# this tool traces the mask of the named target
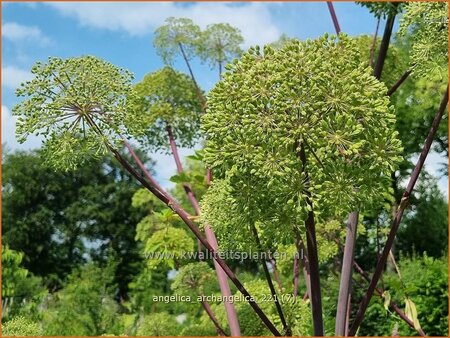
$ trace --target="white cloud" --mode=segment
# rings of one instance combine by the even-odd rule
[[[33,76],[30,72],[22,69],[15,66],[4,66],[6,67],[2,67],[2,73],[1,71],[2,79],[2,86],[14,90],[23,82],[30,80]]]
[[[73,2],[49,2],[48,5],[53,7],[65,15],[76,18],[82,25],[116,31],[124,31],[132,35],[149,35],[170,16],[191,18],[196,23],[203,28],[208,24],[222,22],[228,23],[240,29],[245,39],[245,45],[262,44],[276,40],[280,35],[280,31],[273,22],[268,4],[251,2],[239,5],[228,3],[209,3],[205,2],[186,5],[182,5],[166,2],[140,3],[94,2],[96,3],[86,2],[79,3]]]
[[[36,42],[42,45],[47,45],[51,40],[45,36],[38,27],[34,26],[27,26],[23,25],[13,22],[2,23],[2,37],[11,41],[15,42],[23,40],[31,41]]]

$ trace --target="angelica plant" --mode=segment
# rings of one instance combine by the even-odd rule
[[[373,77],[366,60],[362,60],[355,42],[342,33],[338,38],[325,36],[313,41],[292,41],[279,50],[254,48],[245,53],[240,60],[230,64],[224,77],[208,95],[208,109],[202,120],[206,139],[204,159],[217,175],[229,181],[229,203],[239,208],[241,217],[250,222],[272,223],[275,227],[296,229],[313,235],[308,240],[308,255],[316,281],[311,284],[317,291],[313,298],[313,313],[320,308],[320,289],[318,275],[317,251],[314,226],[314,216],[323,219],[331,217],[343,218],[352,210],[360,211],[381,203],[383,195],[389,191],[390,175],[400,161],[401,144],[394,129],[395,117],[383,84]],[[315,312],[315,334],[321,334],[321,313]],[[210,212],[207,216],[209,222],[214,222],[215,214]],[[209,210],[219,210],[210,206]]]
[[[443,80],[448,79],[448,71],[447,67],[448,61],[448,2],[410,2],[405,5],[405,12],[402,18],[399,31],[401,35],[405,35],[410,32],[409,38],[411,41],[411,58],[413,74],[421,78],[430,78],[435,73],[439,74]]]
[[[13,108],[13,115],[18,117],[16,133],[19,142],[24,142],[27,137],[32,134],[44,136],[44,144],[45,158],[55,167],[66,170],[73,169],[91,157],[103,157],[110,146],[120,148],[122,143],[122,133],[137,132],[136,126],[140,123],[131,123],[130,103],[135,97],[131,81],[133,77],[129,71],[116,67],[110,63],[92,56],[85,56],[66,59],[50,57],[47,63],[37,62],[30,72],[35,76],[32,80],[23,83],[16,91],[17,96],[27,98]]]
[[[170,151],[168,136],[169,127],[179,146],[184,147],[192,147],[197,143],[199,136],[201,109],[197,95],[195,85],[189,77],[169,67],[166,67],[158,71],[148,74],[135,86],[135,90],[139,98],[136,107],[136,115],[142,115],[142,127],[146,129],[141,139],[148,148],[155,151],[162,150]]]
[[[401,145],[393,126],[395,119],[393,108],[384,94],[386,87],[372,76],[357,52],[353,41],[342,34],[339,41],[326,37],[313,41],[290,43],[278,52],[270,48],[249,50],[241,59],[231,64],[223,79],[209,94],[209,107],[202,126],[207,138],[204,159],[220,177],[227,178],[234,198],[242,208],[243,216],[262,218],[271,220],[286,215],[291,224],[303,224],[308,208],[305,199],[305,191],[311,191],[315,208],[322,215],[344,216],[353,209],[361,210],[368,205],[379,203],[379,196],[386,191],[391,171],[395,169],[400,157]],[[307,182],[302,162],[297,153],[302,146],[305,150],[310,181]]]
[[[242,53],[240,46],[244,41],[240,31],[236,28],[226,23],[222,23],[218,24],[214,24],[208,25],[204,31],[202,31],[197,44],[197,52],[203,62],[207,62],[211,68],[218,67],[219,77],[221,77],[222,71],[225,64],[240,56]]]

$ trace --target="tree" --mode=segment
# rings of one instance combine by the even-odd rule
[[[116,278],[121,290],[117,296],[126,297],[128,284],[141,268],[141,260],[135,239],[135,225],[143,214],[131,208],[131,198],[138,187],[124,171],[120,170],[114,162],[107,158],[90,160],[82,165],[76,170],[67,172],[55,171],[43,160],[41,151],[27,153],[23,152],[5,154],[3,169],[3,205],[5,209],[3,213],[3,243],[9,245],[11,249],[24,252],[23,265],[34,274],[43,277],[45,282],[51,289],[61,287],[64,278],[74,267],[85,262],[86,256],[102,263],[114,254],[119,261]],[[97,245],[86,244],[90,242]]]

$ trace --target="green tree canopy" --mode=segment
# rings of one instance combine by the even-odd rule
[[[120,261],[117,269],[117,280],[120,286],[121,295],[125,296],[128,284],[140,268],[141,261],[135,240],[135,225],[143,214],[131,207],[131,199],[137,188],[137,183],[112,160],[108,158],[87,162],[74,171],[67,172],[55,171],[44,162],[41,151],[27,153],[23,152],[9,153],[5,155],[3,166],[3,188],[2,201],[4,209],[2,216],[2,241],[14,249],[24,253],[23,263],[32,273],[45,278],[45,282],[52,287],[61,285],[63,279],[74,267],[85,262],[86,254],[96,261],[105,261],[113,251]]]

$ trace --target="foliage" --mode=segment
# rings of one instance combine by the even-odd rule
[[[79,166],[77,170],[69,172],[56,172],[43,161],[41,151],[35,152],[18,152],[5,155],[3,166],[3,190],[2,199],[3,243],[9,244],[10,248],[24,253],[23,266],[36,275],[44,277],[44,282],[51,288],[59,288],[64,278],[74,267],[85,262],[86,256],[98,262],[104,262],[113,254],[120,261],[116,271],[116,279],[119,284],[121,297],[126,295],[128,283],[141,268],[141,261],[135,240],[135,225],[144,213],[131,208],[131,199],[137,188],[137,183],[110,158],[103,158],[97,161],[92,160]]]
[[[415,252],[421,255],[426,252],[430,256],[435,257],[439,257],[445,254],[448,248],[448,203],[438,187],[435,179],[422,175],[415,193],[413,197],[412,206],[407,212],[404,218],[399,232],[398,239],[397,249],[409,255]]]
[[[54,336],[63,335],[77,335],[96,336],[107,333],[112,334],[120,334],[122,330],[121,323],[115,320],[118,314],[119,308],[113,297],[117,287],[113,284],[114,272],[114,264],[109,264],[103,270],[93,264],[84,266],[84,267],[70,275],[66,286],[49,300],[44,313],[43,322],[44,331],[45,335],[50,335]]]
[[[7,246],[2,246],[2,299],[16,296],[17,292],[16,285],[19,281],[26,279],[28,271],[20,266],[23,258],[23,253],[17,252],[11,249]]]
[[[147,265],[151,268],[155,268],[161,265],[166,265],[173,269],[181,260],[182,262],[185,253],[193,252],[194,248],[194,242],[187,232],[183,229],[171,227],[167,227],[153,233],[149,239],[145,242],[144,254],[149,257]]]
[[[284,294],[278,293],[279,300],[282,308],[286,316],[287,323],[291,328],[294,336],[304,336],[311,335],[312,331],[310,312],[309,301],[305,301],[300,298],[295,298],[290,294]],[[283,328],[277,313],[274,302],[269,299],[270,291],[265,280],[261,279],[254,279],[243,284],[258,304],[274,323],[282,333]],[[235,303],[237,313],[240,323],[242,336],[266,336],[270,334],[266,327],[254,324],[258,322],[258,318],[247,302],[241,300]],[[238,297],[237,293],[234,297]]]
[[[22,316],[18,316],[13,318],[10,320],[2,324],[2,336],[37,336],[41,335],[41,329],[38,324]]]
[[[47,289],[43,286],[40,278],[31,275],[28,270],[21,266],[23,257],[23,253],[12,250],[7,245],[2,247],[2,319],[5,320],[20,315],[25,315],[29,319],[38,317],[38,305],[47,293]]]
[[[219,72],[221,72],[221,67],[226,63],[231,61],[242,54],[242,49],[238,46],[245,41],[244,40],[239,30],[226,23],[221,23],[217,24],[209,24],[201,34],[199,39],[197,52],[201,59],[209,64],[211,68],[219,66]]]
[[[184,295],[188,295],[195,299],[200,295],[210,295],[217,290],[217,282],[214,270],[205,262],[198,262],[194,263],[190,263],[182,267],[178,272],[171,286],[172,290],[177,294]]]
[[[439,98],[445,90],[446,84],[438,74],[429,73],[426,77],[422,78],[416,77],[412,77],[405,82],[394,94],[391,99],[396,108],[397,114],[396,129],[399,133],[404,149],[405,159],[409,159],[410,155],[420,152],[423,140],[425,139],[440,103]],[[449,115],[445,114],[437,133],[433,147],[435,151],[442,153],[448,156],[448,128],[446,127]],[[408,46],[404,45],[400,42],[395,44],[393,48],[401,49],[405,50]],[[405,165],[402,165],[402,172],[409,168]]]
[[[447,2],[408,2],[405,6],[405,12],[401,21],[399,32],[404,35],[411,31],[411,58],[413,65],[413,73],[420,77],[425,78],[436,73],[443,79],[448,79],[448,71],[447,67],[448,61],[448,6]]]
[[[16,91],[16,95],[27,98],[13,108],[13,115],[18,117],[16,133],[19,141],[23,143],[30,134],[42,135],[45,140],[45,158],[56,168],[67,170],[75,168],[92,157],[97,158],[104,157],[111,143],[120,149],[122,134],[128,132],[128,124],[131,120],[128,99],[133,97],[133,89],[131,84],[132,74],[107,62],[92,56],[84,56],[65,59],[50,57],[47,63],[37,62],[32,69],[33,79],[22,84]]]
[[[200,28],[189,19],[187,18],[178,18],[170,17],[165,20],[165,24],[159,27],[155,32],[155,37],[153,41],[153,44],[158,53],[166,64],[172,64],[176,56],[181,52],[182,47],[184,54],[189,61],[195,55],[197,46],[196,45],[197,40],[200,35]]]
[[[194,211],[191,204],[187,198],[183,185],[183,183],[188,183],[195,194],[197,200],[201,199],[208,189],[208,186],[206,180],[206,170],[204,162],[202,160],[203,156],[201,151],[197,151],[194,155],[187,156],[184,162],[183,167],[184,171],[182,175],[176,175],[171,177],[171,182],[177,183],[175,187],[171,192],[175,199],[181,203],[185,210],[190,211],[194,214]]]
[[[417,256],[408,259],[403,257],[399,263],[403,284],[396,274],[392,273],[385,275],[384,282],[393,298],[401,308],[405,306],[405,299],[409,298],[413,300],[417,308],[418,314],[418,318],[422,328],[427,335],[434,336],[448,336],[448,266],[447,257],[436,259],[424,255],[423,257]],[[361,336],[366,335],[374,335],[379,336],[386,335],[390,335],[395,324],[398,324],[398,331],[401,336],[409,336],[416,335],[416,332],[406,324],[393,312],[387,312],[384,308],[382,299],[374,297],[369,307],[359,333]]]
[[[158,313],[153,313],[148,315],[144,317],[141,324],[138,328],[137,332],[137,336],[174,336],[179,334],[180,326],[176,320],[176,318],[166,312],[162,312]]]
[[[184,147],[191,147],[195,145],[199,137],[199,133],[200,115],[202,110],[198,98],[196,86],[192,80],[186,75],[176,71],[168,66],[163,69],[145,76],[143,80],[136,85],[136,92],[139,97],[138,103],[135,108],[135,116],[141,116],[145,135],[142,139],[147,146],[153,150],[169,149],[169,143],[167,127],[170,126],[179,146]]]
[[[146,210],[152,211],[154,209],[154,205],[157,203],[156,197],[150,193],[147,189],[143,188],[139,188],[141,189],[136,190],[132,198],[132,206],[135,208],[143,208]]]

